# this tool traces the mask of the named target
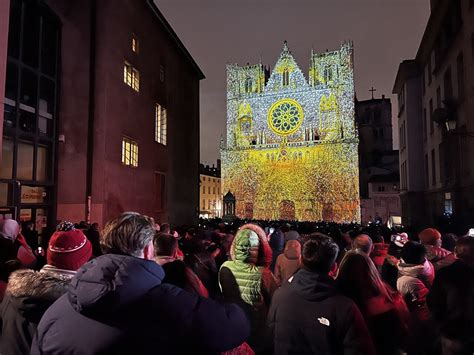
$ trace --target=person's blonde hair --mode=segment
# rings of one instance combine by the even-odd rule
[[[152,241],[156,231],[154,226],[155,224],[153,218],[134,212],[125,212],[113,219],[106,224],[100,239],[101,250],[106,254],[121,254],[142,257],[144,248]]]

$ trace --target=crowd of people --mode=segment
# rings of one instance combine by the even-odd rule
[[[30,224],[20,225],[14,220],[0,220],[0,354],[117,354],[353,354],[474,354],[474,336],[470,326],[474,323],[474,237],[440,233],[437,229],[428,228],[416,233],[390,230],[379,225],[367,227],[326,223],[275,223],[260,221],[226,224],[219,221],[201,221],[198,227],[178,227],[156,223],[152,218],[128,211],[108,222],[102,230],[95,224],[61,222],[47,242],[40,239]]]

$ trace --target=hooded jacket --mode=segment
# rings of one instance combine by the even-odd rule
[[[267,346],[274,349],[274,354],[374,354],[374,348],[364,320],[359,310],[353,301],[337,292],[333,280],[328,276],[311,272],[303,268],[301,269],[275,292],[268,316],[268,323]]]
[[[237,233],[231,246],[231,261],[226,261],[221,267],[219,273],[219,284],[225,300],[238,303],[244,309],[251,320],[252,329],[249,341],[250,345],[257,348],[259,347],[258,343],[263,340],[266,317],[273,293],[277,286],[276,282],[273,275],[269,269],[271,262],[271,250],[266,239],[266,235],[259,226],[248,224],[241,227]]]
[[[374,248],[370,255],[371,260],[373,261],[378,270],[381,275],[382,272],[382,267],[386,258],[388,254],[388,251],[389,245],[384,243],[374,243],[373,246]]]
[[[398,265],[398,270],[399,276],[397,282],[397,290],[401,293],[414,317],[419,320],[427,320],[429,317],[429,311],[426,303],[426,299],[434,279],[434,266],[427,260],[422,264],[418,265],[412,264],[407,264],[401,259]]]
[[[154,262],[130,256],[107,254],[93,260],[83,266],[72,280],[68,292],[57,300],[46,312],[39,325],[37,334],[33,342],[31,354],[105,354],[120,353],[139,354],[158,353],[162,354],[201,353],[210,354],[227,350],[239,346],[249,335],[249,325],[244,313],[235,305],[222,305],[214,301],[200,297],[168,284],[161,284],[164,274],[162,267]]]
[[[301,244],[296,240],[289,240],[285,247],[284,253],[278,256],[276,263],[275,270],[275,277],[279,285],[280,285],[290,277],[300,268],[301,264]]]
[[[269,305],[272,294],[276,286],[273,276],[268,267],[271,263],[271,250],[266,239],[266,235],[260,227],[248,224],[241,227],[237,233],[231,246],[231,256],[232,260],[224,263],[221,267],[219,273],[219,280],[220,286],[225,298],[234,301],[234,296],[238,294],[242,301],[251,306],[266,302]],[[234,289],[237,285],[238,290]]]
[[[209,294],[206,288],[196,274],[182,260],[171,257],[156,257],[155,260],[159,265],[161,265],[165,273],[164,283],[168,283],[181,288],[189,292],[195,293],[203,297],[208,298]]]
[[[450,339],[459,341],[471,344],[471,354],[474,350],[474,334],[471,329],[474,323],[474,267],[466,264],[459,259],[455,263],[440,270],[437,274],[427,301],[435,319],[439,322],[442,335]]]
[[[2,329],[2,336],[0,342],[0,352],[6,354],[25,354],[29,353],[32,340],[36,332],[37,326],[43,314],[53,302],[66,292],[72,275],[54,271],[52,267],[50,267],[38,272],[31,270],[19,270],[11,274],[6,292],[5,297],[1,305],[1,317],[3,322]]]

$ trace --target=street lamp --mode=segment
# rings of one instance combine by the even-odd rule
[[[433,114],[433,120],[439,124],[445,123],[446,128],[448,133],[461,136],[474,137],[474,132],[465,132],[461,131],[461,132],[456,131],[457,125],[457,102],[453,99],[444,99],[443,103],[445,107],[436,109]]]

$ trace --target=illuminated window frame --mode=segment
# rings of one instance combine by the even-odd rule
[[[122,152],[121,156],[122,164],[126,166],[137,167],[138,167],[138,143],[127,137],[122,137]]]
[[[131,88],[137,92],[139,92],[139,84],[140,78],[139,71],[126,61],[124,63],[124,83],[131,87]]]
[[[253,82],[252,78],[248,77],[245,82],[245,92],[247,93],[251,93],[252,91],[253,86]]]
[[[132,34],[131,47],[132,51],[137,54],[139,53],[139,42],[137,36],[134,34]]]
[[[288,69],[284,69],[283,73],[282,84],[285,87],[289,85],[289,73]]]
[[[165,108],[160,105],[161,104],[156,103],[155,106],[155,141],[161,144],[166,145],[167,143],[167,112]]]

